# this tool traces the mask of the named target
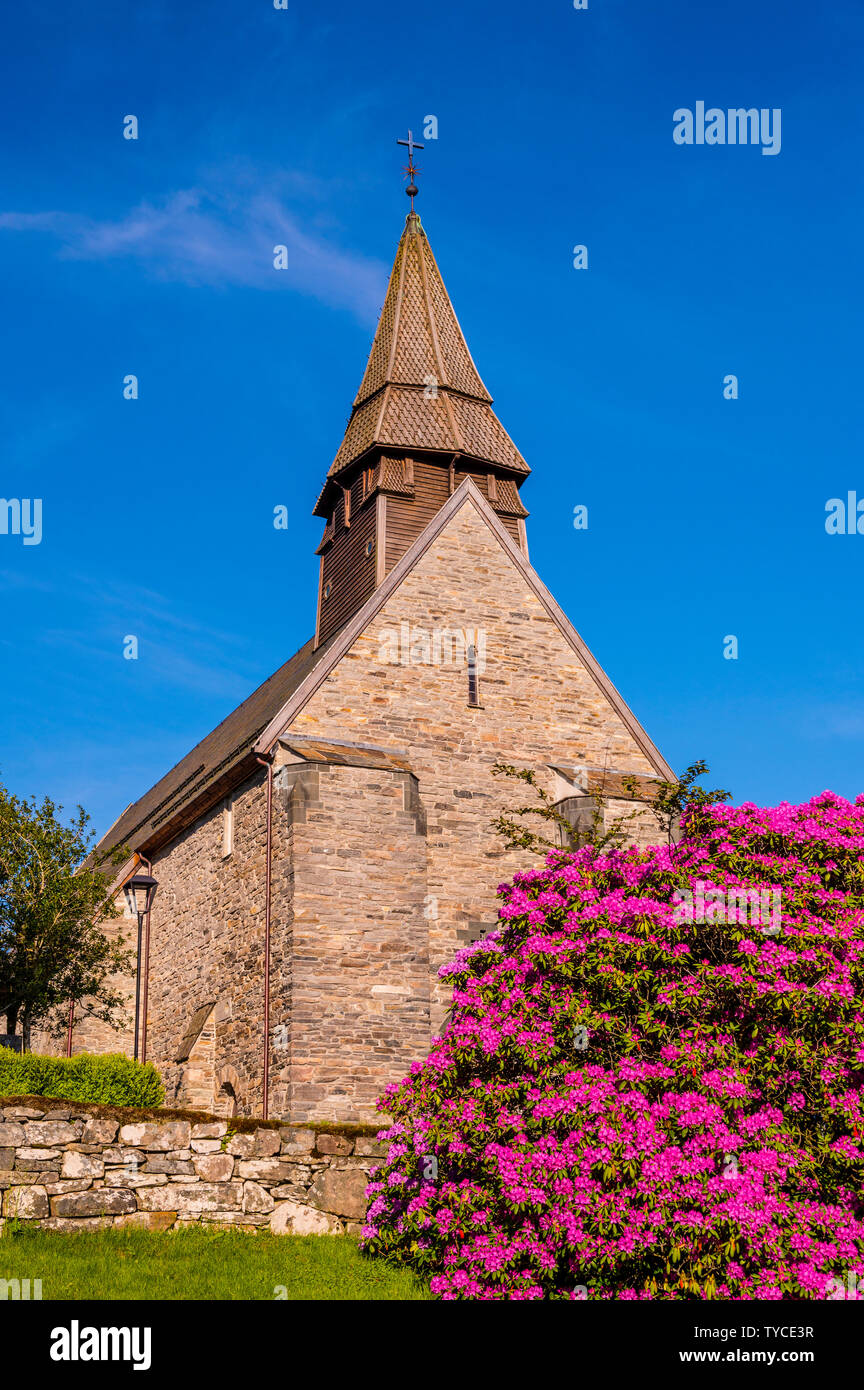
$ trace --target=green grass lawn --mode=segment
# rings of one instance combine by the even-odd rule
[[[191,1228],[163,1233],[114,1229],[67,1234],[8,1225],[0,1239],[0,1279],[42,1279],[42,1300],[80,1299],[211,1300],[421,1300],[429,1298],[428,1289],[407,1272],[360,1255],[356,1238],[332,1236],[291,1236]]]

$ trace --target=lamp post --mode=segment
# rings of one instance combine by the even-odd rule
[[[151,875],[139,874],[131,878],[124,887],[129,909],[137,914],[137,948],[135,1016],[134,1057],[137,1061],[139,1054],[139,1036],[141,1001],[141,953],[142,931],[145,915],[148,919],[148,946],[149,944],[149,912],[157,881]],[[145,1018],[145,1039],[146,1037],[146,1016]]]

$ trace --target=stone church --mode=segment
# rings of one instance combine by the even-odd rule
[[[672,777],[670,769],[530,564],[522,489],[530,469],[498,418],[466,344],[419,216],[412,210],[401,235],[381,316],[349,422],[314,509],[322,520],[316,629],[305,645],[114,823],[99,850],[127,845],[132,856],[114,883],[119,902],[136,871],[156,880],[135,976],[125,982],[130,1022],[125,1033],[112,1033],[78,1005],[71,1020],[69,1049],[145,1053],[166,1078],[167,1103],[294,1120],[369,1121],[385,1084],[404,1075],[446,1023],[449,992],[437,973],[458,951],[496,925],[496,885],[530,860],[507,847],[490,822],[519,802],[519,786],[491,771],[501,761],[532,769],[577,823],[591,789],[602,788],[609,814],[634,808],[622,799],[621,775],[634,774],[647,801],[652,779]],[[118,927],[134,948],[138,923],[129,906]],[[650,841],[654,824],[644,807],[634,838]],[[141,1017],[137,1040],[131,1027],[137,993]]]

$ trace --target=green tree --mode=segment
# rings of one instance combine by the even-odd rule
[[[58,818],[59,808],[46,796],[42,802],[18,798],[0,784],[0,1015],[5,1014],[9,1033],[16,1033],[20,1022],[24,1051],[29,1050],[32,1027],[39,1022],[59,1034],[70,1003],[87,998],[91,1016],[116,1026],[123,1002],[110,977],[131,970],[135,954],[105,936],[99,923],[121,915],[108,892],[116,866],[128,855],[120,849],[98,864],[89,859],[93,837],[86,812],[79,806],[67,825]]]
[[[493,775],[504,776],[524,782],[534,795],[534,802],[517,807],[493,820],[493,828],[507,840],[507,848],[518,848],[544,855],[552,849],[560,849],[569,845],[572,835],[572,825],[553,802],[552,797],[539,785],[536,772],[529,769],[521,769],[509,764],[497,763],[492,767]],[[626,825],[638,816],[638,810],[627,815],[617,817],[608,828],[605,824],[604,791],[600,788],[585,793],[592,803],[590,829],[586,829],[580,836],[581,842],[594,844],[598,848],[621,848],[628,840]],[[550,825],[560,827],[561,838],[553,840],[531,829],[518,818],[536,816]]]
[[[552,849],[566,848],[572,840],[572,828],[568,820],[558,809],[552,798],[539,784],[535,771],[497,762],[492,770],[495,775],[516,779],[527,785],[535,797],[534,802],[519,806],[493,820],[492,825],[506,840],[508,848],[525,849],[545,856]],[[698,783],[710,770],[704,760],[696,760],[676,780],[651,782],[651,797],[646,801],[637,777],[628,775],[621,776],[621,784],[627,797],[644,806],[654,817],[663,836],[672,844],[677,837],[681,814],[688,806],[692,809],[731,800],[731,793],[723,789],[709,790]],[[640,809],[617,816],[607,825],[605,808],[606,788],[603,784],[584,793],[591,803],[591,824],[580,831],[579,844],[589,843],[601,850],[622,849],[630,841],[629,824],[641,815]],[[561,838],[553,840],[531,829],[524,823],[526,817],[537,817],[552,827],[559,827]]]
[[[669,781],[658,781],[654,786],[649,808],[670,845],[674,842],[679,833],[680,818],[686,808],[690,808],[691,815],[696,809],[731,800],[731,793],[723,789],[709,789],[699,785],[699,780],[710,772],[708,765],[700,759],[686,769],[677,780]],[[624,776],[621,783],[630,795],[636,795],[638,789],[636,777]]]

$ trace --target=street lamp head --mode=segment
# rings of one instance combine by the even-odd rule
[[[156,879],[148,875],[140,874],[131,878],[125,886],[127,898],[131,909],[141,915],[146,914],[150,907],[157,883]]]

